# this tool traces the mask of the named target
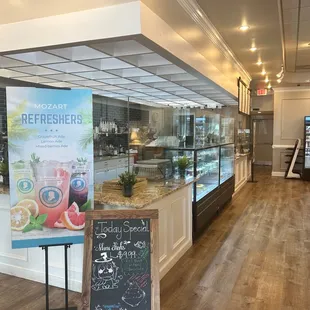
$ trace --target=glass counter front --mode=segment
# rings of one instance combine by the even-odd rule
[[[234,175],[234,144],[229,144],[231,145],[226,145],[221,147],[221,151],[220,170],[220,184],[222,184]]]
[[[199,180],[196,185],[196,202],[200,200],[219,186],[219,158],[220,154],[219,147],[215,147],[213,148],[204,149],[200,150],[197,150],[197,176]]]

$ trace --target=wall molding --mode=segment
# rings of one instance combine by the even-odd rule
[[[249,73],[238,59],[232,50],[227,44],[224,39],[201,8],[196,1],[188,0],[177,0],[178,2],[183,8],[187,13],[190,16],[209,38],[212,42],[214,44],[220,49],[225,57],[236,66],[238,70],[242,73],[247,80],[248,85],[252,79]],[[201,14],[197,13],[200,12]]]
[[[292,148],[295,146],[293,145],[272,145],[272,148],[275,149],[281,149]]]
[[[11,253],[0,252],[0,257],[2,257],[12,259],[23,261],[27,262],[28,260],[28,250],[27,248],[26,254],[22,256],[22,255],[11,254]],[[0,263],[1,265],[1,261]]]

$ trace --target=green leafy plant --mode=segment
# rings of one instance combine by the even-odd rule
[[[88,200],[87,202],[80,207],[80,212],[84,212],[88,210],[91,210],[91,200]]]
[[[133,185],[137,183],[136,174],[130,172],[126,172],[119,175],[119,177],[120,179],[118,183],[123,186],[129,185]]]
[[[23,230],[24,233],[34,230],[43,230],[43,225],[46,220],[48,215],[47,214],[43,214],[41,215],[40,215],[35,218],[35,217],[31,215],[30,218],[30,222]]]
[[[82,157],[81,158],[77,158],[77,162],[80,164],[86,164],[87,163],[87,159]]]
[[[8,162],[6,161],[2,161],[4,162],[0,162],[0,175],[5,176],[9,175],[9,169]]]
[[[31,156],[31,162],[34,163],[39,163],[40,161],[40,157],[37,157],[35,153],[32,153]]]
[[[177,162],[177,165],[180,170],[185,170],[190,164],[190,163],[189,159],[185,156],[181,157],[180,157]]]
[[[90,128],[89,129],[84,132],[86,133],[84,133],[79,141],[80,146],[83,150],[87,149],[88,145],[92,144],[93,142],[93,130],[94,129]]]

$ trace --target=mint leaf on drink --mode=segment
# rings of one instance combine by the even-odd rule
[[[48,215],[46,214],[43,214],[39,215],[36,219],[36,223],[34,224],[37,224],[42,225],[46,220]]]
[[[30,218],[30,222],[31,224],[35,224],[36,222],[36,218],[35,217],[31,215]]]
[[[30,223],[31,224],[29,224],[23,229],[23,233],[25,233],[30,231],[34,229],[35,229],[35,225]]]
[[[84,212],[88,210],[91,210],[91,202],[90,198],[87,202],[80,207],[80,212]]]
[[[43,226],[40,224],[36,223],[35,225],[35,229],[38,230],[43,230]]]

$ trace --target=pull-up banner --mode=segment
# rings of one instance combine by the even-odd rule
[[[92,94],[90,90],[62,90],[14,87],[8,87],[6,91],[7,101],[7,113],[8,135],[11,217],[12,241],[12,248],[21,248],[68,243],[84,243],[85,210],[91,209],[93,202],[93,135],[92,112]]]

